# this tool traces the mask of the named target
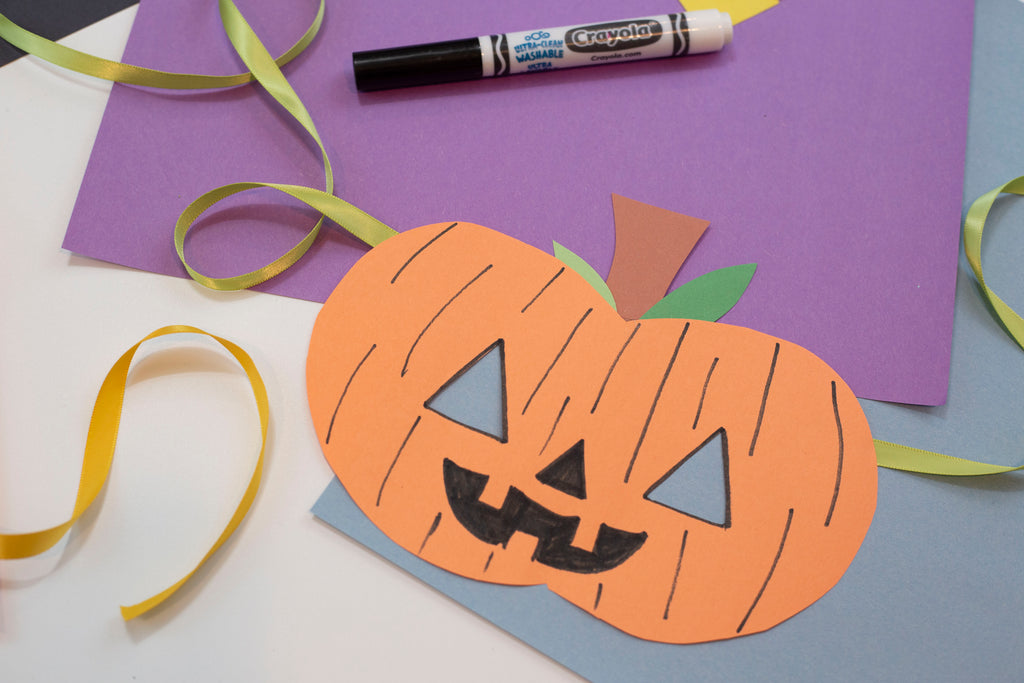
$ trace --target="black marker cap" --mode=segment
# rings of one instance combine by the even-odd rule
[[[483,76],[480,46],[477,38],[352,53],[356,86],[359,91],[370,91],[478,79]]]

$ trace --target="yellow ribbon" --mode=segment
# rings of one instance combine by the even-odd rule
[[[303,186],[258,182],[232,183],[207,192],[188,205],[176,221],[173,235],[176,254],[191,278],[209,288],[219,290],[236,290],[249,288],[276,276],[296,263],[314,243],[326,216],[369,246],[375,246],[396,233],[392,228],[332,194],[334,190],[333,170],[324,145],[306,108],[281,71],[280,66],[291,60],[310,44],[321,27],[325,6],[322,0],[313,22],[299,41],[277,60],[270,55],[232,0],[219,0],[219,11],[225,31],[234,48],[250,71],[232,76],[214,76],[165,72],[105,60],[67,48],[27,31],[0,14],[0,37],[22,49],[59,66],[92,76],[129,84],[172,89],[198,89],[227,87],[257,80],[278,103],[297,120],[319,147],[325,174],[325,191]],[[185,254],[185,239],[190,228],[203,213],[219,202],[237,193],[258,188],[271,188],[287,194],[317,210],[322,215],[306,236],[284,254],[262,267],[244,274],[221,278],[207,276],[190,266]]]
[[[175,325],[158,329],[135,344],[118,359],[101,385],[94,407],[87,437],[80,480],[73,512],[68,520],[51,528],[27,533],[0,534],[0,559],[20,559],[37,555],[53,547],[88,509],[103,488],[112,464],[129,368],[137,351],[146,341],[166,335],[184,333],[202,334],[214,339],[233,356],[246,373],[252,388],[260,419],[261,444],[255,468],[243,496],[230,520],[216,541],[191,571],[168,588],[137,604],[121,607],[122,618],[129,620],[157,606],[169,597],[192,576],[195,572],[225,541],[237,528],[251,506],[260,485],[269,418],[269,406],[265,386],[257,369],[246,352],[231,342],[191,326]]]
[[[979,284],[983,296],[989,304],[1009,335],[1024,349],[1024,320],[985,284],[981,263],[981,245],[984,225],[993,204],[999,195],[1005,193],[1024,195],[1024,175],[994,189],[978,198],[969,209],[964,222],[963,237],[965,254]],[[959,458],[875,439],[876,452],[879,466],[920,473],[954,476],[974,476],[1004,473],[1024,469],[1024,465],[1016,466],[1001,466]]]

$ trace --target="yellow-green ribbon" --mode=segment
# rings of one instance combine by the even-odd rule
[[[0,37],[29,53],[65,68],[96,77],[129,84],[172,89],[199,89],[228,87],[257,80],[278,103],[297,120],[319,147],[325,174],[325,190],[275,183],[253,182],[232,183],[207,192],[188,205],[176,221],[173,236],[177,255],[190,277],[208,288],[220,290],[236,290],[249,288],[276,276],[296,263],[316,241],[325,216],[370,246],[374,246],[396,233],[393,229],[349,203],[333,195],[334,187],[333,171],[326,150],[310,115],[280,69],[309,45],[320,29],[324,13],[324,0],[320,0],[316,16],[302,38],[277,60],[273,59],[251,28],[232,0],[219,0],[219,11],[226,35],[250,71],[232,76],[214,76],[165,72],[105,60],[67,48],[27,31],[0,14]],[[257,188],[271,188],[287,194],[317,210],[322,215],[305,237],[285,253],[268,264],[251,272],[229,277],[210,277],[191,267],[185,254],[185,240],[191,227],[206,210],[235,194]]]
[[[192,278],[211,289],[232,290],[249,288],[279,274],[295,263],[313,244],[326,216],[369,245],[374,246],[395,234],[394,230],[351,204],[333,195],[334,183],[332,167],[325,148],[310,115],[299,97],[249,25],[231,0],[220,0],[219,4],[222,21],[226,32],[236,51],[261,85],[297,120],[319,147],[325,171],[325,191],[302,186],[267,183],[235,183],[212,190],[192,202],[179,217],[174,230],[174,242],[179,258]],[[218,202],[236,193],[257,188],[272,188],[287,194],[319,211],[322,215],[308,234],[286,253],[269,264],[251,272],[229,278],[213,278],[198,272],[189,265],[184,253],[184,242],[189,229],[202,213]]]
[[[135,85],[166,89],[214,89],[241,85],[256,79],[251,72],[231,75],[211,75],[168,72],[131,65],[104,59],[66,47],[26,30],[0,13],[0,37],[20,49],[46,61],[73,71],[106,80]],[[279,66],[288,63],[301,53],[315,38],[321,28],[325,8],[322,0],[319,9],[313,21],[301,38],[275,61]]]
[[[991,208],[997,197],[1005,192],[1024,196],[1024,175],[994,189],[978,198],[969,209],[964,222],[963,237],[965,254],[979,284],[982,294],[1010,336],[1024,349],[1024,320],[986,285],[981,264],[981,246],[984,226]],[[875,439],[878,464],[884,467],[920,473],[955,476],[974,476],[1005,473],[1024,469],[1024,465],[1016,466],[1003,466],[974,461],[892,443]]]
[[[1004,193],[1024,195],[1024,175],[1002,185],[981,196],[970,208],[965,219],[963,235],[965,255],[980,286],[983,295],[1010,336],[1024,349],[1024,319],[989,288],[985,281],[981,264],[981,245],[984,226],[991,208],[998,196]]]
[[[887,468],[925,474],[952,476],[974,476],[1000,474],[1024,469],[1024,465],[1018,466],[1003,466],[965,459],[876,439],[875,446],[878,465]]]
[[[228,523],[216,541],[192,570],[168,588],[137,604],[121,607],[122,618],[129,620],[157,606],[169,597],[192,576],[195,572],[226,540],[237,528],[251,506],[260,485],[269,419],[269,405],[265,386],[257,369],[248,354],[235,344],[191,326],[175,325],[158,329],[135,344],[118,359],[102,383],[94,407],[87,436],[81,475],[74,507],[69,520],[50,528],[28,533],[0,534],[0,560],[25,558],[37,555],[53,547],[89,508],[104,486],[112,463],[129,369],[136,352],[146,341],[169,334],[189,333],[205,335],[215,340],[233,356],[245,372],[251,385],[260,420],[261,444],[255,467],[242,498]]]

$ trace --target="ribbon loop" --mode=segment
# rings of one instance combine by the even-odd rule
[[[1024,319],[989,288],[985,281],[981,263],[981,247],[984,225],[991,209],[997,197],[1005,192],[1024,196],[1024,176],[1020,176],[987,193],[974,202],[970,208],[965,219],[963,234],[965,255],[980,286],[983,296],[989,303],[1008,333],[1023,350],[1024,348]]]
[[[88,75],[122,83],[168,89],[204,89],[228,87],[258,81],[267,91],[303,128],[319,146],[325,177],[325,189],[261,182],[243,182],[226,185],[205,193],[187,206],[176,221],[173,236],[176,253],[187,274],[201,285],[218,290],[237,290],[250,288],[280,274],[296,263],[314,243],[326,217],[372,247],[395,234],[395,230],[333,194],[335,183],[330,159],[308,110],[279,68],[302,52],[318,34],[324,18],[325,0],[320,0],[316,15],[304,35],[284,55],[274,60],[232,0],[219,0],[219,11],[226,34],[239,56],[250,71],[232,76],[218,76],[165,72],[102,59],[65,47],[27,31],[0,14],[0,36],[14,45],[56,65]],[[237,193],[263,187],[277,189],[314,208],[322,215],[303,239],[285,253],[264,266],[248,273],[227,277],[211,277],[200,272],[190,264],[185,254],[185,242],[188,232],[199,216],[214,205]]]
[[[179,259],[190,276],[199,283],[211,289],[224,290],[246,289],[268,280],[286,270],[299,260],[313,244],[326,216],[371,247],[396,233],[390,227],[334,195],[334,177],[329,157],[311,116],[299,97],[244,18],[231,0],[220,0],[219,5],[223,25],[229,39],[243,61],[261,85],[297,121],[316,143],[321,153],[325,176],[325,191],[302,186],[268,183],[236,183],[216,188],[192,202],[179,217],[174,229],[174,243]],[[217,203],[237,193],[262,187],[276,189],[316,209],[322,216],[303,239],[284,254],[265,266],[244,274],[228,277],[212,277],[199,272],[187,260],[184,247],[188,231],[201,214]]]
[[[123,618],[129,620],[146,612],[160,604],[180,588],[238,527],[254,501],[261,480],[269,418],[269,404],[264,383],[250,356],[242,349],[231,342],[191,326],[174,325],[161,328],[148,335],[125,352],[115,363],[103,381],[95,403],[87,436],[81,474],[73,512],[68,520],[51,528],[28,533],[0,534],[0,559],[21,559],[40,554],[54,546],[90,507],[104,486],[113,460],[129,369],[137,351],[146,341],[167,335],[189,333],[204,335],[216,341],[232,355],[245,372],[252,388],[260,420],[261,445],[254,469],[242,498],[231,518],[218,538],[195,567],[173,585],[138,604],[120,607]]]

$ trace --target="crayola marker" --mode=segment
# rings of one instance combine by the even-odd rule
[[[701,10],[688,12],[608,22],[484,36],[465,39],[353,53],[353,64],[357,90],[368,91],[406,87],[647,59],[673,57],[718,51],[732,41],[733,27],[729,14],[717,10]]]

